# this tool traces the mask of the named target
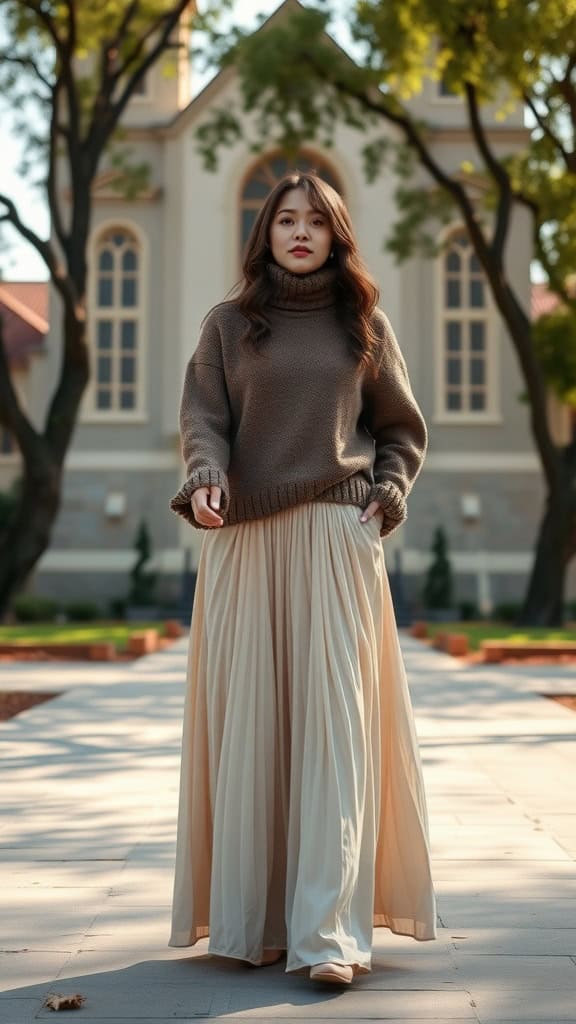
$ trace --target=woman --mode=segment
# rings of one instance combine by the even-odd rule
[[[313,979],[348,985],[356,972],[370,971],[373,924],[422,940],[435,938],[435,910],[429,860],[427,817],[418,747],[381,544],[406,518],[406,498],[422,465],[427,445],[426,426],[410,387],[405,363],[387,316],[376,307],[378,291],[361,260],[347,211],[339,195],[316,175],[299,173],[283,178],[266,199],[247,244],[241,293],[209,311],[187,370],[181,408],[181,436],[188,478],[170,506],[204,533],[192,617],[184,732],[171,946],[186,946],[209,934],[209,952],[259,965],[275,962],[287,952],[286,971],[307,970]]]

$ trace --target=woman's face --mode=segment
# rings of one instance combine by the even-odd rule
[[[324,214],[311,207],[306,192],[301,188],[295,188],[283,193],[271,224],[269,242],[273,258],[283,268],[293,273],[300,274],[309,273],[318,269],[325,263],[329,256],[333,239],[333,233],[328,220]]]

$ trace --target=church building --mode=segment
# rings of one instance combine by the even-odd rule
[[[291,164],[274,148],[255,154],[245,139],[221,150],[217,172],[204,168],[196,133],[213,111],[238,101],[239,83],[233,67],[224,70],[191,99],[192,71],[183,59],[176,74],[166,75],[162,60],[152,70],[124,116],[125,139],[135,162],[149,165],[149,185],[134,198],[125,198],[115,187],[115,169],[103,167],[96,182],[89,259],[88,319],[93,371],[66,466],[63,503],[50,548],[37,567],[30,589],[66,600],[89,597],[103,605],[126,594],[138,525],[145,520],[151,536],[160,597],[166,605],[178,603],[185,566],[194,571],[203,534],[169,511],[169,502],[185,477],[178,432],[178,411],[186,363],[196,347],[200,322],[211,306],[222,300],[240,278],[242,248],[263,198],[288,168],[315,169],[342,193],[350,210],[362,253],[381,290],[380,304],[391,320],[408,367],[413,390],[428,425],[430,449],[408,500],[408,521],[383,543],[390,574],[401,569],[407,601],[417,613],[435,527],[445,528],[456,585],[456,600],[472,602],[486,612],[501,602],[520,601],[526,585],[544,499],[541,467],[535,450],[516,357],[462,225],[456,221],[441,233],[448,247],[436,260],[417,255],[399,266],[383,244],[397,218],[394,177],[387,171],[371,184],[365,180],[361,151],[368,137],[341,123],[329,149],[311,142]],[[429,124],[435,155],[450,172],[475,155],[462,100],[429,81],[410,105]],[[27,358],[22,388],[30,409],[41,420],[58,371],[60,309],[57,296],[51,295],[48,334]],[[527,311],[530,307],[531,224],[528,215],[517,209],[507,256],[512,282]],[[502,121],[489,106],[482,113],[498,153],[522,147],[527,136],[522,109],[510,110]],[[567,439],[571,414],[550,395],[550,413],[557,441]],[[0,488],[17,472],[17,455],[0,449]],[[576,598],[576,570],[572,568],[568,597]]]

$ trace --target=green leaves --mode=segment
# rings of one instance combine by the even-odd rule
[[[229,107],[218,107],[213,110],[211,117],[198,128],[196,136],[198,144],[198,149],[203,158],[204,164],[208,170],[213,171],[217,170],[217,155],[219,147],[230,145],[242,136],[242,130],[241,113]]]
[[[243,133],[252,149],[279,147],[290,155],[314,139],[327,146],[342,122],[358,130],[366,180],[374,183],[382,173],[395,175],[398,218],[385,244],[400,262],[419,252],[430,258],[438,253],[436,238],[442,225],[456,218],[478,226],[477,244],[483,260],[492,259],[492,281],[504,280],[503,254],[515,203],[530,209],[536,253],[548,275],[551,287],[566,298],[565,282],[576,269],[576,0],[401,0],[358,0],[347,7],[349,32],[355,47],[353,60],[329,38],[331,8],[286,8],[255,34],[231,33],[227,51],[223,34],[218,37],[219,66],[235,65],[240,79],[241,103],[235,111],[218,111],[200,129],[200,144],[207,167],[216,168],[220,146],[232,144]],[[574,330],[567,324],[576,313],[567,309],[561,318],[539,328],[537,345],[541,368],[559,394],[572,395]],[[440,108],[427,104],[425,86],[440,81],[462,101],[456,112],[458,126],[468,130],[470,156],[454,165],[434,144]],[[533,128],[523,145],[521,110],[529,105]],[[509,149],[494,134],[499,125],[513,129]],[[528,336],[514,343],[532,348],[527,321]]]
[[[542,316],[535,324],[533,333],[536,350],[547,380],[562,400],[576,409],[576,316],[573,310],[562,308],[552,313]]]

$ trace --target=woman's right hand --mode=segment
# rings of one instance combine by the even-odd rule
[[[194,516],[198,523],[207,527],[219,527],[223,525],[223,519],[215,510],[220,508],[221,488],[216,486],[197,488],[193,493],[191,499],[191,504]]]

